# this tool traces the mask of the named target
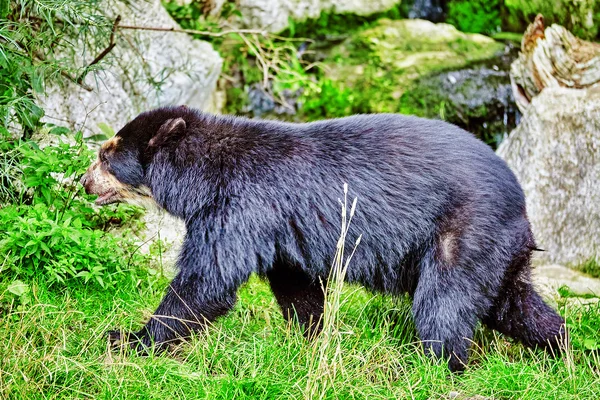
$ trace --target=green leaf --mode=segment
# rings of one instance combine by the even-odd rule
[[[19,297],[24,295],[30,291],[30,289],[28,285],[23,282],[19,280],[17,280],[13,282],[7,288],[9,292]]]
[[[71,233],[70,238],[70,239],[78,245],[81,245],[80,234],[74,231],[74,232]]]
[[[24,180],[24,184],[28,187],[34,187],[40,184],[41,182],[39,178],[37,177],[29,177]]]
[[[40,73],[41,71],[37,69],[34,69],[32,74],[31,75],[31,81],[32,87],[34,91],[39,93],[43,93],[44,89],[43,85],[44,81],[43,75]]]
[[[51,254],[52,253],[50,249],[44,242],[40,242],[40,247],[49,254]]]
[[[594,350],[600,348],[600,343],[594,339],[590,338],[586,339],[585,339],[583,343],[585,348],[589,350]]]
[[[83,136],[83,132],[81,131],[77,131],[75,135],[75,139],[77,143],[80,143],[82,140]]]
[[[99,122],[98,127],[107,138],[113,137],[115,134],[114,130],[108,125],[105,123],[100,123]]]
[[[51,204],[52,202],[52,196],[50,190],[46,187],[42,186],[40,189],[45,201],[46,201],[46,204]]]
[[[10,10],[9,5],[9,1],[7,0],[0,0],[0,19],[4,19],[7,17],[8,13]]]
[[[99,141],[97,142],[108,140],[109,138],[110,137],[104,134],[95,134],[97,135],[93,135],[86,138],[86,140],[91,141]]]
[[[32,103],[28,105],[29,109],[25,111],[20,111],[19,115],[24,125],[25,125],[31,128],[35,128],[38,124],[40,119],[44,116],[44,110]]]
[[[57,135],[65,135],[69,133],[70,131],[70,129],[65,127],[58,126],[54,126],[49,132],[50,134]]]

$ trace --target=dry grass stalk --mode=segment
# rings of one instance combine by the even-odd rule
[[[340,308],[342,304],[342,289],[349,264],[362,236],[358,237],[351,253],[348,257],[344,258],[345,245],[349,227],[355,212],[357,201],[355,197],[348,213],[348,205],[347,201],[348,185],[344,183],[344,200],[340,200],[341,206],[341,230],[332,267],[330,271],[327,285],[323,288],[325,295],[324,312],[322,318],[323,325],[321,333],[314,342],[313,354],[309,361],[311,365],[305,390],[305,399],[321,399],[325,397],[327,387],[334,384],[336,377],[342,368],[342,362],[341,343],[344,333],[341,328],[342,326],[339,318]]]

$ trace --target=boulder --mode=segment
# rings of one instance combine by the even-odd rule
[[[475,135],[490,145],[495,148],[510,131],[515,128],[520,118],[521,114],[516,106],[511,86],[508,69],[513,58],[510,52],[501,57],[496,57],[492,59],[474,63],[465,68],[427,75],[415,81],[404,93],[400,99],[400,111],[428,118],[440,118],[459,126]]]
[[[373,84],[377,84],[376,78],[387,80],[391,78],[397,81],[399,91],[408,83],[419,77],[444,70],[463,68],[472,62],[490,58],[503,50],[504,46],[490,38],[479,34],[464,34],[451,25],[443,23],[436,24],[425,20],[414,19],[410,20],[397,20],[381,19],[374,27],[359,31],[337,48],[325,62],[327,69],[327,76],[333,79],[343,79],[351,83],[367,79],[371,80]],[[372,71],[374,76],[366,75]],[[391,94],[397,96],[398,92]]]
[[[182,220],[170,215],[166,211],[155,209],[151,209],[146,212],[142,218],[145,228],[142,234],[143,240],[140,240],[140,252],[148,253],[151,247],[157,240],[161,240],[161,251],[159,259],[163,272],[173,276],[176,270],[175,266],[186,232],[185,224]]]
[[[400,0],[283,0],[238,0],[236,4],[237,8],[242,14],[244,26],[252,28],[264,29],[271,32],[279,32],[288,27],[290,19],[297,21],[301,21],[311,18],[317,18],[323,12],[339,14],[346,13],[361,15],[367,15],[388,10],[397,4]],[[218,13],[224,2],[218,0],[214,0],[215,5],[211,13]]]
[[[216,111],[214,92],[223,61],[209,43],[193,39],[187,34],[118,29],[116,37],[116,46],[103,60],[103,68],[86,76],[84,83],[94,90],[89,91],[65,79],[64,85],[48,87],[44,96],[39,99],[41,107],[47,111],[43,121],[83,130],[87,136],[99,132],[98,124],[103,123],[117,130],[133,117],[144,110],[163,105],[180,104]],[[107,14],[115,17],[121,15],[121,24],[128,25],[163,27],[179,27],[162,6],[160,0],[145,1],[135,0],[126,3],[112,2]],[[81,60],[79,67],[84,67],[95,58],[98,54],[87,54],[81,44],[75,51],[85,56],[74,57]]]
[[[563,291],[563,293],[573,297],[600,297],[600,279],[592,277],[580,272],[561,265],[551,264],[540,264],[534,269],[533,276],[534,283],[546,298],[551,298],[558,292]]]
[[[532,100],[520,124],[502,143],[497,151],[515,173],[526,193],[528,214],[538,246],[546,251],[538,253],[539,260],[573,266],[583,263],[600,255],[600,92],[596,89],[583,90],[555,87],[546,87]]]

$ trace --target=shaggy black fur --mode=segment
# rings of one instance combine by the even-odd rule
[[[560,337],[565,335],[563,319],[542,301],[530,284],[530,254],[535,245],[526,215],[524,194],[511,170],[489,147],[463,130],[443,122],[398,115],[364,115],[304,124],[296,124],[209,115],[186,107],[169,107],[143,113],[120,130],[117,149],[104,157],[107,170],[121,182],[134,187],[148,186],[158,205],[186,222],[187,233],[178,262],[179,272],[150,322],[135,336],[145,345],[162,345],[186,337],[193,330],[226,313],[234,304],[238,287],[254,272],[267,277],[286,318],[295,314],[308,331],[317,327],[324,306],[320,280],[327,278],[339,233],[339,198],[343,182],[349,183],[350,197],[358,196],[358,207],[349,231],[350,244],[362,233],[363,237],[347,272],[347,281],[360,283],[370,290],[393,294],[408,292],[414,297],[413,313],[420,339],[436,356],[448,358],[452,371],[463,369],[477,320],[530,346],[558,348]]]

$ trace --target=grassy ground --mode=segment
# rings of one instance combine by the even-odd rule
[[[150,289],[101,291],[83,288],[50,289],[34,284],[32,302],[21,308],[6,290],[7,282],[0,283],[0,397],[15,399],[90,398],[107,399],[169,399],[190,398],[211,399],[256,398],[260,399],[303,398],[307,392],[307,382],[317,383],[323,398],[469,398],[474,397],[540,399],[600,399],[600,355],[584,348],[599,348],[594,338],[600,328],[600,305],[561,306],[561,313],[567,316],[574,342],[565,356],[553,360],[540,352],[531,351],[487,330],[478,330],[469,368],[463,375],[450,375],[444,365],[431,362],[414,343],[416,339],[410,316],[410,303],[405,299],[395,299],[371,294],[356,287],[346,286],[340,313],[342,325],[339,357],[331,356],[335,370],[325,377],[315,374],[315,347],[305,340],[296,328],[285,323],[267,286],[254,277],[240,292],[240,300],[233,312],[187,344],[181,346],[168,356],[139,357],[108,352],[105,331],[117,327],[136,329],[150,314],[161,298],[167,280]]]

